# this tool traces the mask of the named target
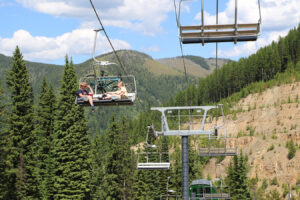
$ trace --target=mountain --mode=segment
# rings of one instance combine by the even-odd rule
[[[209,74],[214,70],[215,70],[216,62],[215,58],[203,58],[198,56],[186,55],[185,58],[185,62],[187,71],[187,75],[188,74],[199,77],[203,77]],[[170,67],[178,71],[183,72],[184,72],[182,57],[175,57],[171,58],[167,58],[159,59],[157,61],[162,64]],[[218,61],[218,66],[221,67],[230,61],[229,59],[225,59],[219,58]]]
[[[186,87],[186,85],[184,73],[173,68],[162,64],[154,60],[146,54],[130,50],[120,50],[117,53],[123,63],[126,73],[120,68],[112,67],[112,66],[100,68],[96,65],[96,70],[98,75],[100,74],[100,70],[105,70],[107,75],[118,75],[120,71],[123,75],[130,74],[135,76],[137,87],[138,100],[134,106],[118,107],[113,107],[99,108],[97,112],[91,116],[89,112],[86,113],[89,115],[89,123],[91,132],[95,132],[99,133],[104,128],[105,128],[112,114],[115,113],[119,118],[123,115],[131,118],[135,116],[138,111],[145,109],[147,104],[157,105],[169,99],[169,97]],[[31,81],[32,82],[35,95],[35,99],[37,99],[42,78],[45,76],[49,82],[53,85],[57,93],[60,86],[60,82],[64,66],[39,63],[26,61]],[[82,63],[74,65],[79,78],[87,75],[93,73],[92,58]],[[0,54],[0,79],[5,89],[5,80],[6,72],[11,68],[11,58]],[[113,53],[108,53],[96,57],[100,60],[106,60],[117,63],[116,58]],[[188,77],[191,83],[196,83],[197,78],[190,75]],[[99,119],[101,119],[101,123],[99,123]]]

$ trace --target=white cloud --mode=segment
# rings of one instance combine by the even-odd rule
[[[125,28],[141,32],[147,35],[154,35],[163,31],[161,24],[167,17],[168,12],[172,11],[172,0],[109,0],[111,1],[103,0],[94,1],[95,6],[103,20],[104,25],[107,25]],[[88,0],[83,0],[16,0],[24,6],[31,9],[58,17],[67,17],[80,19],[86,21],[81,27],[86,27],[89,25],[95,25],[96,17]]]
[[[141,50],[145,52],[158,52],[162,50],[157,46],[155,44],[154,46],[148,47],[142,47]]]
[[[289,30],[287,29],[288,30],[280,31],[275,31],[268,33],[266,37],[259,38],[256,42],[252,42],[240,43],[236,45],[232,48],[231,49],[223,50],[224,49],[219,50],[219,55],[222,57],[230,58],[234,57],[247,56],[254,53],[260,48],[268,45],[274,41],[278,41],[279,37],[283,37],[287,35]]]
[[[51,38],[49,37],[33,36],[28,32],[24,30],[19,30],[14,33],[12,38],[0,38],[0,53],[7,55],[11,55],[17,45],[19,46],[23,54],[25,59],[32,60],[42,60],[47,61],[62,58],[67,54],[71,56],[78,55],[90,55],[92,51],[94,40],[94,34],[92,30],[88,29],[77,29],[59,36]],[[97,52],[105,53],[111,51],[111,48],[108,43],[104,35],[98,35],[97,46]],[[132,47],[126,42],[121,40],[115,39],[111,40],[116,50],[117,49],[129,49]]]

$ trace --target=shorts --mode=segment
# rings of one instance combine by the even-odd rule
[[[84,97],[79,97],[78,100],[89,101],[89,100],[88,96],[82,96]]]

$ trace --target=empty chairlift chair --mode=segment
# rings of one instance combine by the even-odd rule
[[[237,143],[236,138],[228,138],[225,132],[225,135],[221,136],[216,136],[208,135],[208,137],[204,138],[203,143],[199,145],[198,151],[198,155],[201,156],[212,156],[210,157],[217,156],[233,156],[237,155],[237,151],[238,151],[237,147]]]
[[[161,152],[161,150],[159,146],[153,145],[148,143],[150,132],[154,137],[158,136],[156,134],[153,126],[148,126],[147,129],[146,143],[145,152],[138,153],[137,169],[140,170],[170,170],[169,153],[167,152]]]
[[[193,180],[191,184],[190,183],[189,192],[190,200],[206,200],[225,199],[230,199],[230,195],[229,193],[225,193],[219,189],[220,188],[214,186],[210,180],[200,179],[196,180]]]
[[[179,31],[179,35],[180,39],[183,44],[200,43],[203,45],[206,43],[225,42],[232,42],[236,43],[242,41],[256,41],[260,33],[261,20],[260,1],[258,0],[259,18],[258,23],[238,23],[238,16],[237,0],[235,0],[235,17],[234,24],[222,24],[206,25],[204,22],[204,0],[201,1],[201,25],[192,25],[184,26],[186,25],[181,25],[180,20],[180,9],[182,1],[186,0],[180,0],[179,6],[179,10],[177,16],[177,23]],[[217,9],[216,17],[218,17],[218,11]]]

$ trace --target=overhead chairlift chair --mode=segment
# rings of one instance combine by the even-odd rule
[[[204,0],[201,0],[201,25],[196,25],[182,26],[180,22],[180,9],[182,1],[186,0],[180,0],[179,5],[179,10],[177,16],[177,25],[179,30],[179,34],[180,40],[183,44],[200,43],[203,45],[206,43],[227,42],[233,42],[235,43],[245,41],[256,41],[260,34],[261,18],[260,1],[258,0],[259,16],[258,23],[250,23],[238,24],[237,19],[237,0],[235,0],[235,19],[234,24],[222,24],[208,25],[204,24]]]

